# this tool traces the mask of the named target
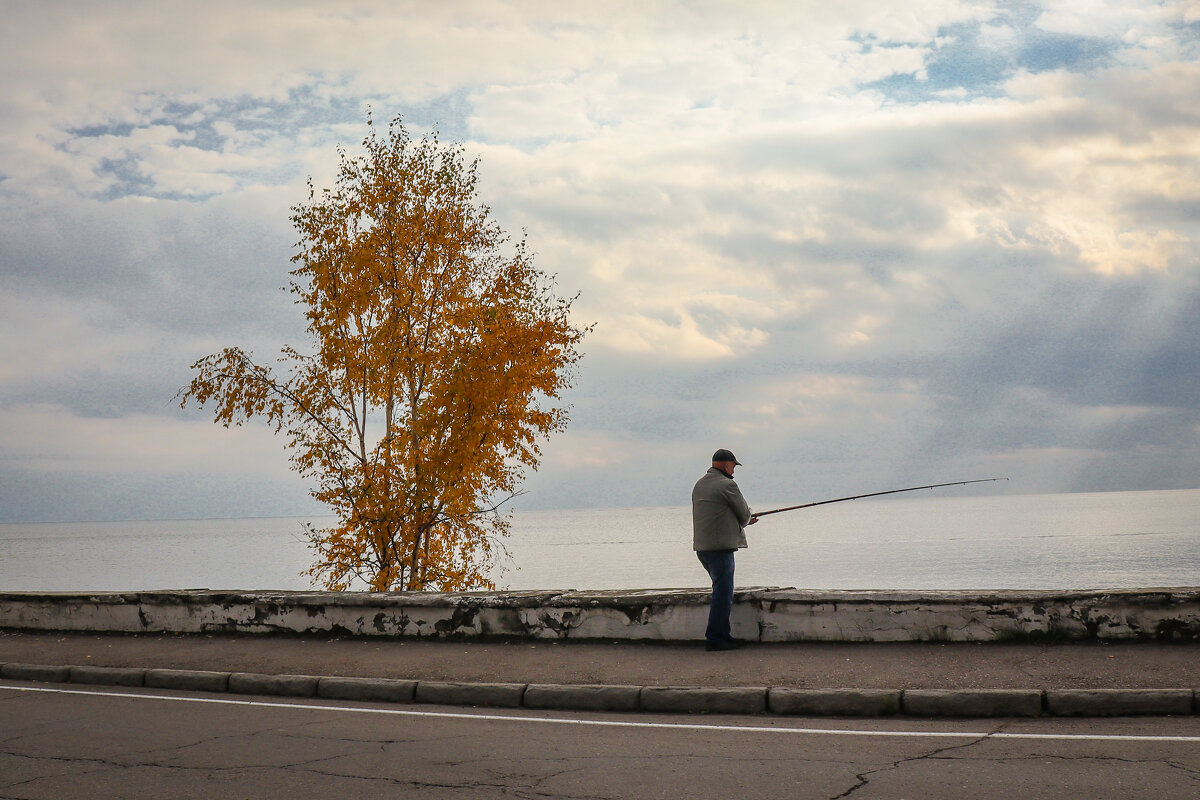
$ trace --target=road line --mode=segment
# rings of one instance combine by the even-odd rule
[[[112,691],[19,686],[0,684],[0,690],[40,693],[89,696],[269,708],[315,710],[331,712],[434,718],[550,724],[599,727],[661,729],[755,733],[908,738],[1006,739],[1082,741],[1096,742],[1111,741],[1200,743],[1200,736],[1172,735],[1016,733],[981,731],[920,731],[820,728],[804,728],[785,726],[765,726],[580,719],[553,717],[537,717],[491,714],[425,711],[389,708],[332,705],[305,703],[162,695]]]

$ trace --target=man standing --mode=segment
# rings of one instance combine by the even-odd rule
[[[706,633],[706,649],[710,651],[732,650],[742,645],[731,636],[729,619],[733,601],[734,577],[734,556],[737,550],[747,546],[744,528],[757,522],[733,477],[735,467],[741,465],[731,451],[719,448],[713,455],[711,468],[695,484],[692,495],[694,550],[712,580],[712,595]]]

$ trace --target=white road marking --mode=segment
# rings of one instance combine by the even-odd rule
[[[581,719],[458,712],[442,712],[392,708],[214,698],[149,694],[113,691],[20,686],[0,684],[0,690],[43,693],[239,706],[326,711],[330,712],[549,724],[601,727],[662,729],[756,733],[909,738],[1012,739],[1038,740],[1160,742],[1200,743],[1200,735],[1072,734],[947,731],[915,731],[844,728],[807,728],[786,726],[766,726]]]

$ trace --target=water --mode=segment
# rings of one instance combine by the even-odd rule
[[[1015,496],[937,497],[926,494],[853,501],[767,517],[747,531],[751,548],[738,554],[738,586],[790,586],[818,589],[1070,589],[1200,585],[1200,490]],[[0,525],[0,591],[115,591],[172,588],[311,589],[302,573],[311,561],[299,518]],[[704,586],[707,578],[691,551],[690,509],[682,507],[516,512],[506,565],[492,576],[503,589],[675,588]]]

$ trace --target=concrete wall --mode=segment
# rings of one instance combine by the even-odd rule
[[[689,640],[703,638],[709,593],[698,589],[642,591],[546,591],[475,593],[357,593],[194,590],[116,593],[0,593],[0,628],[52,631],[157,632],[331,633],[372,636],[507,636],[540,638]],[[983,641],[1021,639],[1200,639],[1200,588],[1080,591],[803,591],[792,589],[758,588],[737,591],[732,617],[734,636],[757,641]]]

